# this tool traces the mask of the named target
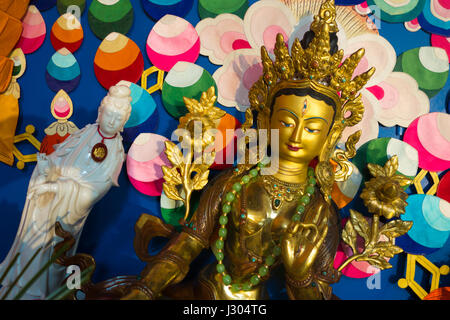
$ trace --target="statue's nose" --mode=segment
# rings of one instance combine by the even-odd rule
[[[291,142],[300,143],[301,143],[302,139],[303,125],[302,123],[299,123],[295,128],[290,138]]]

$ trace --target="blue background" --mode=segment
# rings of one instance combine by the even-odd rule
[[[119,179],[120,187],[112,189],[92,210],[86,222],[77,252],[88,253],[96,259],[97,267],[93,280],[97,282],[119,275],[138,274],[145,266],[136,256],[133,249],[134,225],[141,213],[150,213],[160,217],[159,197],[148,197],[135,190],[128,180],[124,166]],[[50,105],[55,93],[48,88],[45,79],[46,66],[54,51],[50,41],[50,31],[53,24],[59,16],[55,6],[49,10],[42,12],[47,28],[46,42],[35,52],[26,56],[27,68],[25,73],[18,81],[21,87],[20,112],[17,134],[24,132],[27,125],[32,123],[36,128],[36,136],[41,142],[45,135],[43,130],[54,121],[50,112]],[[101,40],[95,37],[87,23],[87,12],[91,1],[87,1],[86,9],[81,18],[81,23],[84,30],[84,40],[80,49],[74,53],[81,67],[81,83],[70,95],[74,105],[74,113],[70,120],[80,128],[95,121],[99,104],[107,92],[95,78],[93,67],[94,56]],[[23,171],[0,163],[0,210],[1,214],[0,233],[0,262],[6,256],[13,241],[19,224],[29,180],[35,165],[27,163]],[[406,255],[402,254],[390,260],[394,267],[381,273],[380,289],[369,290],[365,279],[353,279],[343,276],[340,282],[334,285],[334,293],[342,299],[417,299],[410,290],[400,289],[396,284],[399,279],[405,277]],[[420,31],[414,33],[407,31],[401,23],[393,24],[381,22],[380,34],[392,44],[398,55],[407,50],[421,46],[430,46],[430,34]],[[151,66],[145,51],[146,39],[155,22],[144,13],[140,0],[131,0],[134,10],[134,24],[127,36],[137,43],[143,53],[146,68]],[[159,115],[158,134],[169,137],[179,122],[167,113],[161,103],[160,92],[152,94],[156,102]],[[445,88],[431,100],[431,111],[447,112],[448,98],[450,84],[448,80]],[[439,266],[450,262],[450,240],[444,248],[426,257]],[[272,298],[287,298],[282,283],[271,281],[270,285]],[[192,265],[191,274],[196,272],[204,264],[213,259],[206,250]],[[197,10],[198,0],[195,0],[192,8],[184,18],[195,26],[199,20]],[[385,128],[380,125],[380,137],[388,136],[401,138],[399,128]],[[211,74],[219,67],[210,63],[207,57],[200,56],[196,63],[207,69]],[[429,277],[418,268],[416,280],[428,288]],[[24,142],[18,146],[25,153],[36,152],[29,146]],[[223,108],[242,121],[244,116],[232,108]],[[450,285],[450,276],[443,276],[441,280],[441,287]],[[153,244],[151,251],[157,250],[163,243]],[[353,206],[359,208],[360,200],[355,200]],[[343,216],[347,215],[347,210],[343,210]]]

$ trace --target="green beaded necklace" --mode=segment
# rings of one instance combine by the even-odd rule
[[[216,266],[216,271],[222,275],[222,280],[225,285],[231,285],[231,289],[233,292],[237,292],[241,290],[248,291],[253,287],[259,284],[262,278],[269,274],[269,268],[275,263],[276,259],[281,253],[281,248],[279,245],[275,245],[269,255],[264,258],[264,263],[259,268],[257,272],[251,276],[249,280],[242,283],[233,282],[232,278],[226,271],[225,265],[223,264],[224,254],[224,241],[227,235],[227,227],[228,219],[227,215],[231,212],[233,202],[235,201],[243,186],[249,183],[251,179],[257,177],[261,170],[265,165],[261,163],[258,163],[257,167],[250,170],[248,174],[243,176],[240,182],[236,182],[232,187],[232,190],[226,193],[224,202],[222,208],[222,214],[219,219],[220,228],[219,231],[219,238],[215,243],[215,247],[217,250],[215,254],[218,262]],[[301,216],[310,202],[312,194],[314,194],[316,182],[314,175],[314,171],[312,168],[308,168],[308,183],[305,189],[305,193],[299,200],[299,204],[296,209],[296,213],[292,216],[291,220],[295,222],[300,221]]]

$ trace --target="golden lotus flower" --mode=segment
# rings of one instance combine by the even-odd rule
[[[368,167],[371,173],[374,177],[370,181],[365,183],[365,187],[362,192],[361,195],[365,205],[371,213],[384,216],[386,219],[390,219],[394,217],[398,217],[405,212],[405,208],[407,204],[406,200],[408,196],[403,188],[411,184],[412,180],[402,175],[396,173],[398,166],[398,160],[397,156],[392,156],[386,163],[384,167],[374,164],[368,164]]]

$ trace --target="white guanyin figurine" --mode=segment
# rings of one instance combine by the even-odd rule
[[[55,222],[60,222],[64,230],[70,232],[76,240],[75,245],[67,254],[74,255],[86,219],[94,204],[107,193],[112,185],[118,186],[118,178],[125,156],[120,134],[131,113],[131,92],[127,86],[113,86],[100,104],[96,124],[90,124],[73,134],[66,140],[55,147],[55,151],[50,155],[38,154],[38,161],[30,180],[27,197],[17,235],[7,256],[0,266],[0,276],[18,251],[20,256],[4,280],[0,292],[0,298],[6,292],[36,251],[43,247],[32,263],[8,295],[7,299],[12,299],[51,257],[55,244],[63,240],[55,235]],[[22,299],[42,299],[59,287],[66,274],[64,267],[54,264],[26,291]]]

